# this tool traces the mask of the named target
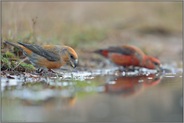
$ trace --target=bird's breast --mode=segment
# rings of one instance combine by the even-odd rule
[[[49,69],[53,69],[60,68],[63,64],[61,62],[57,61],[53,62],[54,61],[49,61],[46,59],[38,59],[38,62],[36,63],[38,66],[45,67]]]
[[[28,55],[28,57],[30,61],[34,66],[38,67],[42,67],[50,69],[54,69],[59,68],[62,66],[63,66],[64,62],[60,61],[50,61],[45,58],[34,53],[30,54],[32,55]]]
[[[134,56],[132,55],[128,55],[116,54],[112,54],[109,56],[111,61],[118,65],[125,66],[132,66],[130,65],[139,66],[140,65],[140,61]]]

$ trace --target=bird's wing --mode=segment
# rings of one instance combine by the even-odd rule
[[[136,51],[132,49],[127,47],[109,47],[108,50],[110,53],[117,53],[125,55],[133,55],[135,52]]]
[[[47,49],[46,51],[44,48],[43,48],[37,45],[30,44],[26,44],[19,42],[17,42],[21,45],[22,45],[35,53],[45,58],[50,61],[59,61],[60,59],[60,57],[57,53],[53,52],[52,51]]]

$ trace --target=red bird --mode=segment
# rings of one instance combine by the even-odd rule
[[[100,49],[95,51],[95,53],[97,53],[103,56],[111,61],[115,64],[121,66],[126,66],[124,67],[133,66],[144,67],[150,69],[160,69],[160,62],[157,58],[144,54],[144,52],[138,48],[134,46],[126,45],[124,45],[120,47],[110,47],[106,49]]]
[[[46,68],[50,70],[53,69],[60,68],[60,67],[65,65],[69,65],[73,67],[76,67],[78,63],[78,56],[76,52],[72,48],[67,46],[53,45],[45,45],[41,46],[32,44],[28,44],[22,43],[21,42],[15,43],[7,41],[5,43],[9,44],[18,48],[22,50],[24,54],[24,55],[28,57],[30,62],[35,66],[41,68]]]
[[[114,78],[112,81],[115,83],[113,84],[109,83],[111,82],[105,84],[104,87],[105,88],[104,92],[111,94],[115,94],[120,95],[118,94],[125,96],[130,96],[138,93],[144,88],[151,87],[149,86],[154,86],[160,83],[161,79],[161,75],[157,76],[155,74],[151,74],[147,76],[146,75],[136,76],[126,76]],[[140,82],[141,81],[143,82]]]

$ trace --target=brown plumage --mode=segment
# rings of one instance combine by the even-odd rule
[[[30,62],[35,66],[41,68],[53,69],[60,68],[60,67],[65,65],[69,65],[73,67],[76,67],[78,64],[78,56],[74,49],[68,46],[52,45],[45,45],[41,46],[33,44],[29,44],[21,43],[22,42],[15,43],[7,41],[5,43],[9,44],[18,48],[22,50],[24,54],[24,55],[28,57]]]

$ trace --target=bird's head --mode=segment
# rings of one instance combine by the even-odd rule
[[[74,68],[78,65],[78,56],[74,49],[70,47],[66,46],[65,45],[63,52],[64,50],[64,60],[66,63],[67,64]]]
[[[143,67],[150,69],[155,69],[160,70],[161,69],[161,65],[160,60],[154,57],[150,56],[146,56],[145,62]]]

